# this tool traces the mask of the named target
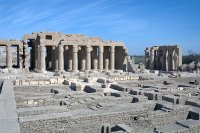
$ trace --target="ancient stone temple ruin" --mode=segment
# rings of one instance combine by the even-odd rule
[[[120,42],[109,41],[105,41],[100,38],[96,37],[90,37],[85,35],[65,34],[58,32],[39,32],[35,33],[24,35],[24,36],[22,41],[0,41],[0,45],[6,46],[6,65],[9,69],[13,66],[12,62],[12,58],[10,50],[10,46],[17,46],[17,65],[19,68],[20,64],[19,58],[22,57],[21,66],[27,68],[33,69],[40,72],[45,72],[46,70],[59,71],[81,71],[100,70],[98,71],[108,70],[112,71],[116,69],[127,71],[128,63],[130,62],[127,50],[125,47],[124,43]],[[19,49],[24,52],[20,53]]]
[[[5,66],[8,68],[12,68],[14,64],[14,66],[14,67],[18,67],[18,68],[22,67],[22,65],[23,63],[19,61],[23,60],[21,58],[23,57],[19,55],[25,55],[25,53],[24,53],[25,51],[23,53],[23,43],[21,41],[17,40],[8,40],[10,41],[4,40],[0,40],[0,47],[5,49],[6,53],[5,51]],[[14,49],[15,53],[17,53],[14,57],[16,58],[14,59],[13,59],[13,55],[12,52]],[[16,60],[15,61],[13,64],[13,60]],[[1,59],[2,57],[4,55],[1,55]]]
[[[177,46],[165,46],[146,48],[146,68],[154,70],[146,70],[142,64],[131,64],[130,59],[124,44],[120,42],[105,41],[100,38],[83,35],[65,34],[57,32],[39,32],[30,34],[24,35],[22,40],[1,40],[0,43],[0,124],[0,133],[85,133],[200,133],[200,106],[199,102],[200,94],[200,72],[162,71],[157,70],[176,70],[181,63],[181,49]]]
[[[145,53],[145,67],[146,69],[157,70],[171,71],[176,70],[182,65],[182,52],[180,47],[176,45],[174,46],[155,46],[148,48],[146,48]]]

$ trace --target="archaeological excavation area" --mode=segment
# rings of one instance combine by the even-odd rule
[[[102,133],[120,133],[124,132],[131,133],[150,133],[161,132],[165,133],[169,132],[173,133],[178,132],[182,133],[193,132],[198,133],[200,125],[199,116],[200,111],[199,104],[200,85],[192,84],[188,84],[192,77],[187,77],[175,79],[170,79],[167,73],[161,78],[152,73],[151,75],[147,74],[144,76],[123,74],[116,73],[112,75],[105,75],[98,72],[99,78],[96,78],[98,74],[93,74],[89,77],[84,74],[77,76],[66,77],[65,79],[59,78],[51,78],[49,84],[47,79],[30,81],[24,82],[24,85],[20,85],[14,82],[14,86],[13,88],[15,96],[17,112],[17,115],[21,132],[46,132],[89,133],[97,132]]]
[[[182,64],[182,53],[181,49],[178,45],[164,46],[155,46],[145,49],[145,64],[134,64],[124,43],[115,41],[106,41],[98,37],[90,37],[85,35],[75,34],[66,34],[58,32],[36,32],[22,36],[22,40],[0,40],[0,48],[1,52],[0,65],[0,132],[5,133],[200,133],[200,73],[198,67],[191,68],[191,71],[180,71],[179,69]]]

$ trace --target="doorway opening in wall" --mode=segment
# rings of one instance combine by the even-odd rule
[[[6,46],[2,46],[1,44],[0,49],[0,68],[5,68],[6,66]]]
[[[52,56],[53,56],[52,53],[53,55],[52,46],[46,46],[46,54],[45,58],[46,64],[46,70],[51,71],[53,71],[53,63]],[[48,35],[47,34],[47,36],[48,36]],[[56,58],[57,58],[57,57],[56,56]]]
[[[19,46],[17,45],[13,45],[11,46],[12,60],[12,64],[13,68],[19,68],[20,66],[19,67],[20,61],[20,53]]]

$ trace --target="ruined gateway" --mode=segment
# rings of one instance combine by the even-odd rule
[[[160,58],[161,56],[153,51],[155,49],[159,51],[159,47],[151,47],[152,53],[146,54],[146,61],[151,59],[151,64],[146,65],[147,69],[132,63],[129,55],[124,43],[111,41],[105,41],[100,38],[83,35],[65,34],[57,32],[40,32],[24,35],[23,41],[15,40],[0,40],[1,51],[0,96],[0,132],[5,133],[36,133],[40,132],[79,133],[175,133],[200,133],[200,124],[199,117],[200,109],[200,75],[199,71],[187,72],[179,72],[177,69],[182,63],[181,49],[177,46],[161,46],[160,49],[165,47],[165,51],[171,49],[167,57],[176,57],[171,60],[169,58],[158,59],[164,62],[174,62],[166,68],[166,63],[164,67],[157,67],[155,58]],[[173,47],[177,50],[174,53]]]

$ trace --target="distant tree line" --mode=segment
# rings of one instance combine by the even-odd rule
[[[131,58],[132,58],[132,62],[136,64],[142,63],[145,64],[145,56],[141,55],[132,55]]]
[[[195,61],[200,61],[200,54],[194,53],[191,49],[188,53],[188,55],[184,55],[182,58],[182,63],[184,64],[188,64],[194,61],[197,62]]]

